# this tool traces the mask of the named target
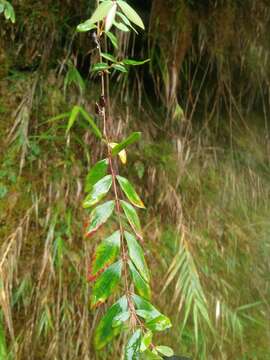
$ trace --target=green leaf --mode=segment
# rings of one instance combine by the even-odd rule
[[[139,218],[136,212],[136,211],[132,205],[123,200],[120,200],[121,205],[128,220],[132,228],[136,233],[136,234],[140,236],[141,227]]]
[[[92,291],[91,298],[91,307],[104,303],[107,299],[113,292],[116,288],[119,282],[121,277],[122,267],[122,262],[120,259],[119,261],[113,264],[106,269],[98,279],[95,284]]]
[[[90,21],[89,19],[87,20],[86,21],[82,23],[77,26],[77,31],[80,32],[86,32],[94,29],[95,27],[96,29],[96,25],[91,22],[93,21]]]
[[[111,236],[107,238],[103,241],[101,243],[96,249],[93,262],[92,261],[91,271],[91,275],[95,275],[109,264],[110,264],[115,260],[118,255],[120,251],[120,231],[115,231]]]
[[[142,201],[136,192],[134,188],[129,181],[125,178],[118,175],[117,178],[121,188],[131,203],[136,206],[140,208],[145,208],[145,207]]]
[[[141,343],[140,351],[143,352],[147,349],[149,348],[149,347],[152,343],[153,334],[150,330],[146,332],[143,337]]]
[[[130,258],[136,267],[143,278],[146,282],[149,282],[150,278],[150,276],[148,268],[144,257],[144,253],[143,250],[140,245],[136,239],[133,235],[126,231],[125,231],[124,235],[127,242],[128,249],[129,255]]]
[[[113,148],[112,153],[113,156],[117,155],[117,154],[128,146],[140,140],[141,136],[141,133],[139,132],[135,132],[130,135],[130,136]]]
[[[91,71],[93,72],[97,72],[107,70],[111,67],[106,63],[100,62],[101,63],[97,63],[92,66]]]
[[[129,65],[136,66],[142,65],[150,61],[150,59],[143,60],[139,61],[131,59],[123,59],[122,61],[125,65]]]
[[[117,27],[115,28],[117,28],[121,31],[125,32],[129,32],[131,30],[124,24],[116,21],[115,20],[113,24]]]
[[[132,22],[138,26],[143,29],[145,29],[143,22],[141,18],[137,13],[129,4],[124,1],[120,0],[118,0],[117,3],[120,7],[123,12],[131,22]]]
[[[137,329],[139,330],[136,330],[129,340],[126,347],[125,356],[125,360],[138,360],[140,357],[140,349],[142,333],[141,329]]]
[[[93,187],[92,191],[90,193],[85,199],[83,203],[83,208],[88,208],[96,204],[103,198],[104,198],[109,191],[111,187],[112,183],[112,177],[111,175],[107,175],[96,183]]]
[[[129,27],[137,34],[138,34],[137,30],[133,27],[131,23],[128,19],[123,13],[119,12],[117,12],[117,15],[122,19],[125,24]]]
[[[107,0],[109,1],[105,1],[98,6],[89,20],[90,22],[95,23],[96,23],[102,20],[107,16],[114,5],[113,1]]]
[[[171,327],[172,326],[171,322],[169,318],[162,314],[161,315],[155,318],[150,321],[147,321],[145,325],[146,325],[147,328],[153,331],[158,331],[160,332],[165,330]]]
[[[154,353],[149,350],[146,350],[143,354],[143,360],[163,360],[160,356]]]
[[[97,351],[101,349],[107,344],[116,336],[121,332],[121,326],[117,328],[112,326],[115,318],[120,314],[128,310],[128,304],[127,300],[125,296],[121,297],[115,304],[111,306],[105,315],[101,320],[98,325],[95,332],[94,339],[94,345]]]
[[[149,285],[143,278],[139,273],[130,260],[129,262],[128,262],[132,278],[136,289],[139,295],[146,299],[150,300],[151,293]]]
[[[107,158],[96,163],[91,169],[88,174],[86,178],[85,189],[86,192],[88,192],[92,191],[92,189],[95,183],[96,183],[104,177],[107,173],[108,166],[109,162]]]
[[[10,22],[15,23],[15,13],[13,7],[10,3],[6,1],[5,4],[4,15],[6,19],[12,21]]]
[[[68,133],[74,124],[77,118],[79,113],[80,113],[80,107],[79,107],[75,105],[72,110],[70,114],[66,131],[66,135]]]
[[[116,316],[113,321],[112,326],[114,327],[118,327],[123,323],[127,321],[130,317],[130,312],[128,311],[124,311],[126,312],[123,312]]]
[[[125,68],[126,67],[120,64],[112,64],[112,68],[113,68],[118,71],[125,73],[126,73],[129,71]]]
[[[106,202],[105,203],[96,207],[90,214],[90,222],[87,228],[86,235],[86,236],[90,236],[98,230],[100,226],[102,226],[109,218],[112,214],[114,209],[115,204],[114,200]]]
[[[109,38],[112,44],[115,49],[118,49],[118,41],[116,37],[112,32],[108,31],[109,32],[106,32],[107,37]]]
[[[156,346],[155,348],[158,352],[167,357],[170,357],[174,355],[174,351],[169,347],[165,346]]]
[[[144,318],[148,321],[150,321],[159,317],[162,315],[151,303],[139,296],[135,294],[133,294],[132,297],[135,304],[137,310],[136,313],[140,316]]]
[[[117,4],[115,3],[114,2],[112,7],[109,11],[106,17],[105,24],[105,30],[106,32],[109,31],[113,24],[115,17],[117,8]]]
[[[114,63],[115,62],[117,62],[117,59],[112,55],[108,53],[103,53],[102,51],[101,55],[102,57]]]

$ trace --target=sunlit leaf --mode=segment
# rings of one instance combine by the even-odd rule
[[[151,293],[149,284],[146,282],[137,270],[131,261],[128,262],[132,278],[133,281],[138,294],[142,297],[149,300],[150,299],[150,295]]]
[[[143,29],[145,29],[143,22],[141,18],[137,13],[129,4],[124,1],[120,0],[118,0],[117,3],[120,7],[123,12],[131,22],[132,22],[138,26]]]
[[[174,351],[169,347],[167,346],[156,346],[155,348],[158,352],[167,357],[170,357],[174,355]]]
[[[125,360],[139,360],[140,356],[140,347],[141,343],[142,331],[143,330],[139,329],[135,331],[129,340],[126,346],[125,355]]]
[[[140,140],[141,136],[141,133],[139,132],[135,132],[130,135],[130,136],[113,148],[112,153],[113,156],[117,155],[117,154],[128,146]]]
[[[143,360],[163,360],[163,358],[149,350],[145,350],[147,351],[143,352]]]
[[[123,312],[118,315],[114,318],[112,326],[114,327],[118,327],[119,326],[123,323],[127,321],[130,317],[130,312],[128,311],[124,311],[126,312]]]
[[[126,231],[125,232],[125,240],[126,238],[128,248],[129,256],[132,261],[145,281],[149,283],[150,277],[150,276],[148,268],[144,257],[144,253],[143,250],[140,245],[136,239],[133,235]]]
[[[86,231],[86,236],[89,236],[96,232],[99,228],[101,226],[107,221],[112,214],[114,209],[115,203],[114,201],[108,201],[103,204],[96,207],[90,214],[90,219],[89,224]]]
[[[150,330],[146,332],[143,337],[141,343],[140,351],[143,352],[147,349],[149,348],[149,347],[152,343],[153,334]]]
[[[120,200],[121,205],[128,220],[131,226],[136,233],[137,234],[139,235],[141,230],[141,227],[139,218],[136,212],[136,211],[132,205],[123,200]]]
[[[113,23],[117,29],[119,29],[121,31],[125,32],[129,32],[130,30],[126,25],[120,22],[114,21],[114,23]]]
[[[85,199],[83,203],[83,207],[86,208],[90,207],[96,204],[102,199],[104,198],[110,189],[112,184],[112,177],[111,175],[107,175],[96,183],[93,187],[90,193]]]
[[[95,332],[94,339],[94,343],[96,350],[100,350],[113,339],[116,335],[118,335],[121,330],[121,326],[119,327],[113,327],[113,322],[116,317],[123,312],[127,312],[128,308],[128,303],[125,296],[120,299],[113,305],[109,309],[105,315],[101,320],[98,325]]]
[[[108,166],[109,162],[107,158],[96,163],[90,170],[86,178],[85,189],[86,192],[88,192],[92,191],[92,189],[95,183],[96,183],[104,177],[107,173]]]
[[[120,231],[115,231],[112,235],[101,242],[101,243],[96,249],[93,262],[92,263],[91,270],[91,274],[93,275],[97,274],[100,270],[104,269],[107,265],[112,263],[115,260],[119,253],[120,249]]]
[[[151,320],[146,322],[146,324],[145,324],[147,328],[153,331],[158,331],[160,332],[165,330],[171,327],[172,326],[171,322],[169,318],[162,314],[161,315]]]
[[[110,30],[114,21],[116,13],[117,5],[116,3],[113,3],[113,5],[107,14],[105,22],[105,30],[106,32]]]
[[[108,15],[110,11],[113,7],[114,6],[114,2],[109,0],[101,3],[94,12],[89,21],[93,23],[96,23],[102,20]]]
[[[93,30],[93,29],[97,27],[96,26],[92,21],[88,20],[86,20],[86,21],[82,23],[77,26],[77,31],[80,32],[85,32]]]
[[[125,178],[118,175],[117,178],[121,188],[131,203],[136,206],[140,208],[145,208],[145,207],[142,201],[136,192],[134,188],[129,181]]]
[[[118,155],[120,159],[121,162],[125,165],[127,161],[127,155],[125,150],[123,150],[119,152]],[[112,149],[118,145],[117,143],[109,143],[109,145]]]
[[[116,288],[119,283],[121,276],[122,266],[122,262],[120,259],[119,261],[113,264],[106,269],[100,276],[96,282],[92,290],[91,299],[91,306],[93,307],[100,304],[104,303],[107,299],[113,292]]]

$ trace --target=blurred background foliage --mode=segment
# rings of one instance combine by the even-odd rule
[[[189,355],[198,360],[270,360],[270,289],[269,284],[270,228],[269,224],[270,196],[269,84],[270,4],[268,0],[176,0],[130,0],[146,22],[147,32],[136,37],[126,34],[121,37],[117,54],[120,58],[128,54],[137,59],[151,58],[150,63],[127,74],[114,76],[111,85],[112,122],[110,132],[115,141],[135,129],[143,132],[143,141],[128,154],[128,164],[120,170],[139,184],[139,190],[147,205],[147,211],[143,217],[145,239],[144,244],[151,266],[154,297],[160,308],[172,318],[174,327],[166,335],[166,341],[178,353]],[[83,193],[83,179],[89,167],[102,156],[103,150],[95,141],[82,120],[71,135],[65,137],[66,119],[57,116],[77,104],[94,113],[93,105],[99,95],[97,79],[89,77],[89,67],[95,60],[94,43],[89,35],[75,33],[76,24],[89,17],[96,1],[45,0],[41,2],[30,0],[13,0],[17,23],[11,24],[1,17],[0,34],[0,115],[1,162],[0,175],[0,359],[36,360],[43,359],[120,359],[125,340],[124,335],[103,352],[95,354],[91,341],[93,330],[104,309],[89,312],[89,289],[86,276],[95,241],[87,241],[82,237],[85,215],[81,208]]]

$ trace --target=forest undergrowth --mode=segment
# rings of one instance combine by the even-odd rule
[[[176,353],[189,355],[198,360],[266,360],[270,358],[269,266],[270,246],[269,214],[270,206],[270,145],[265,122],[261,115],[251,114],[241,122],[220,113],[210,120],[202,113],[196,126],[183,116],[173,120],[179,122],[164,130],[159,123],[163,114],[145,102],[138,111],[131,99],[127,106],[114,104],[117,125],[113,130],[115,137],[140,128],[143,140],[133,153],[128,155],[127,165],[121,170],[138,183],[147,208],[143,222],[144,242],[153,278],[153,296],[159,307],[171,316],[173,327],[164,335],[167,343],[175,349]],[[90,288],[86,277],[96,241],[83,238],[84,215],[81,207],[84,191],[83,179],[88,169],[102,154],[103,149],[97,146],[82,119],[77,124],[73,133],[66,136],[67,116],[74,104],[79,103],[89,110],[96,96],[95,83],[85,89],[83,83],[70,81],[52,71],[45,78],[38,72],[14,72],[8,74],[0,83],[0,138],[1,142],[0,165],[0,306],[0,359],[14,360],[67,359],[120,359],[126,339],[122,337],[103,351],[95,354],[91,344],[93,330],[104,308],[91,312],[89,306]],[[184,128],[187,132],[175,131],[173,126]]]

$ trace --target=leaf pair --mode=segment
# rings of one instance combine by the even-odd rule
[[[118,335],[123,327],[123,321],[127,320],[128,304],[126,296],[124,296],[108,309],[107,313],[105,315],[100,321],[95,332],[94,343],[97,350],[99,350],[104,347],[107,343],[111,341],[114,336]],[[168,329],[171,325],[170,320],[159,312],[151,303],[139,296],[134,294],[132,296],[138,316],[145,318],[147,313],[147,318],[146,327],[148,327],[149,320],[150,321],[158,323],[162,317],[165,324],[163,330]],[[134,359],[130,355],[138,354],[142,351],[145,351],[149,346],[152,340],[152,330],[148,331],[148,337],[150,334],[150,343],[142,333],[136,332],[133,334],[126,347],[126,359]],[[116,322],[116,321],[120,319],[124,320]]]
[[[77,31],[82,32],[89,31],[96,27],[96,23],[105,20],[105,30],[107,33],[115,22],[115,18],[117,9],[119,6],[124,16],[128,19],[124,22],[128,25],[130,21],[144,30],[144,25],[141,18],[133,8],[128,4],[124,1],[120,0],[117,1],[107,0],[101,3],[94,12],[90,19],[81,24],[77,26]]]

